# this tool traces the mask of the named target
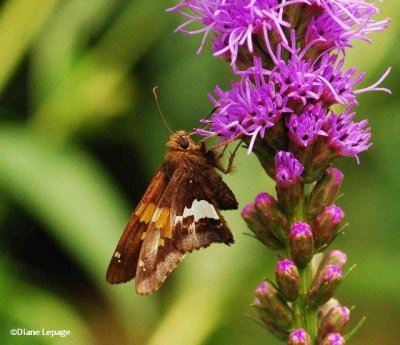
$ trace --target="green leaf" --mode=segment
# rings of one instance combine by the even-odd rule
[[[88,325],[84,319],[77,313],[77,311],[64,301],[50,292],[31,285],[21,280],[18,274],[18,269],[10,258],[6,257],[3,253],[0,257],[0,275],[3,282],[0,286],[0,296],[2,301],[12,301],[12,303],[2,303],[0,307],[0,317],[3,321],[0,325],[0,344],[89,344],[91,341],[91,336]],[[32,330],[70,330],[72,335],[65,337],[35,336],[10,336],[10,330],[19,328]]]
[[[84,152],[75,147],[62,148],[53,146],[46,141],[27,130],[10,126],[3,126],[0,130],[0,155],[2,159],[0,166],[0,176],[1,190],[25,207],[34,216],[44,222],[51,234],[66,250],[71,255],[80,262],[90,275],[98,281],[103,279],[105,268],[115,240],[115,235],[123,229],[128,215],[128,208],[120,195],[116,193],[114,187],[99,163]]]
[[[6,84],[11,77],[22,58],[39,31],[46,22],[56,6],[61,1],[55,0],[43,0],[39,1],[23,0],[7,1],[2,5],[0,15],[0,92],[3,90]]]

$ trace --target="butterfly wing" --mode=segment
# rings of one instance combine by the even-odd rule
[[[136,275],[136,290],[138,294],[146,295],[155,292],[184,257],[185,253],[202,247],[206,247],[215,242],[220,242],[228,244],[233,243],[233,237],[215,203],[213,196],[214,187],[211,182],[210,173],[218,176],[213,169],[207,169],[203,172],[197,170],[193,173],[188,173],[192,167],[187,161],[175,170],[150,223],[149,227],[146,231],[139,258]]]
[[[136,273],[136,292],[141,295],[146,295],[154,293],[161,285],[166,278],[179,263],[184,258],[184,254],[180,252],[173,246],[172,240],[171,216],[172,198],[176,191],[180,189],[180,182],[183,175],[178,169],[173,174],[163,194],[146,231],[142,236],[143,242],[140,252]]]
[[[134,212],[133,212],[127,225],[121,237],[112,257],[107,271],[106,278],[107,282],[114,284],[127,282],[135,277],[142,239],[143,234],[148,226],[159,203],[166,187],[169,179],[166,173],[166,168],[164,163],[153,178],[149,186]]]
[[[217,173],[212,168],[192,175],[188,178],[183,178],[180,184],[181,188],[186,193],[176,193],[173,198],[172,205],[173,237],[172,237],[174,245],[180,252],[190,252],[194,250],[207,247],[213,243],[224,243],[228,245],[234,242],[232,234],[218,208],[226,206],[222,201],[221,194],[216,192],[225,188],[229,190]]]

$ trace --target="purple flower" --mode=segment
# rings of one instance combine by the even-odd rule
[[[343,51],[345,48],[349,47],[348,39],[346,35],[346,30],[336,21],[327,13],[323,13],[322,15],[317,18],[313,17],[307,27],[305,35],[304,42],[305,46],[316,49],[318,53],[336,48]]]
[[[319,180],[312,192],[308,200],[308,204],[306,206],[306,210],[308,219],[313,220],[321,213],[326,206],[330,205],[335,201],[339,194],[340,190],[344,177],[343,173],[338,169],[334,167],[329,167],[324,174]]]
[[[203,49],[207,37],[211,31],[215,32],[212,41],[214,56],[219,56],[230,59],[233,67],[235,64],[241,47],[247,48],[248,52],[253,53],[255,45],[259,44],[254,36],[264,39],[267,32],[273,30],[278,33],[283,41],[287,41],[282,28],[291,27],[289,23],[285,22],[282,18],[283,9],[286,5],[281,6],[278,0],[238,0],[234,1],[218,0],[184,0],[168,11],[174,11],[189,19],[175,30],[188,34],[203,34],[203,38],[198,53]],[[195,22],[201,23],[204,27],[200,29],[190,31],[185,27]]]
[[[265,193],[261,193],[255,198],[255,202],[245,206],[242,211],[242,217],[247,224],[250,230],[252,230],[260,241],[272,249],[282,249],[285,237],[285,233],[287,233],[288,223],[286,218],[280,209],[279,205],[271,195]]]
[[[266,228],[269,228],[275,237],[283,241],[286,239],[289,230],[288,222],[280,207],[275,199],[270,195],[266,193],[261,193],[256,196],[254,204],[258,212],[260,218],[264,224]]]
[[[340,224],[343,219],[344,215],[343,209],[335,205],[331,205],[327,207],[326,206],[325,211],[326,213],[329,217],[331,221],[334,225],[336,225]]]
[[[255,306],[259,309],[269,312],[268,313],[272,318],[275,324],[282,329],[287,329],[291,327],[293,321],[293,317],[292,312],[286,302],[282,298],[280,294],[272,284],[267,281],[265,281],[259,284],[255,292],[256,297]]]
[[[374,32],[386,29],[390,19],[380,21],[376,21],[371,17],[379,11],[374,5],[365,3],[363,0],[358,2],[340,1],[313,1],[320,5],[324,6],[327,11],[323,11],[320,16],[312,18],[307,28],[305,36],[305,44],[310,46],[314,45],[318,45],[318,51],[326,51],[335,48],[342,51],[351,46],[350,41],[356,39],[371,42],[367,35]],[[336,2],[336,8],[332,5]]]
[[[290,184],[295,184],[299,183],[304,168],[291,152],[280,151],[275,155],[276,177],[277,184],[284,187]]]
[[[296,222],[292,227],[289,237],[290,247],[290,252],[293,259],[297,266],[302,268],[306,266],[312,258],[314,249],[313,246],[313,235],[310,227],[307,223],[301,222]]]
[[[322,8],[324,13],[328,16],[344,29],[343,35],[349,39],[361,39],[370,42],[366,35],[376,31],[382,31],[386,28],[390,20],[386,19],[381,21],[375,21],[372,17],[379,12],[376,6],[363,0],[309,0],[312,5],[316,5]]]
[[[342,114],[338,115],[332,112],[330,116],[326,120],[322,130],[328,133],[328,146],[333,151],[335,156],[343,156],[354,157],[359,162],[358,154],[369,149],[372,144],[370,142],[371,137],[370,128],[365,128],[368,123],[367,119],[360,122],[352,122],[355,116],[355,112],[351,112],[355,103],[351,103]]]
[[[300,328],[301,329],[297,329],[290,333],[289,338],[288,344],[291,345],[309,345],[311,344],[311,340],[309,335],[308,334],[304,329]]]
[[[217,133],[222,136],[224,140],[230,141],[235,139],[240,135],[252,136],[248,151],[251,152],[255,141],[258,136],[264,137],[267,129],[273,127],[281,118],[285,113],[289,114],[293,111],[287,107],[288,97],[284,96],[277,92],[275,84],[271,81],[266,80],[263,75],[261,66],[257,66],[260,73],[256,74],[247,74],[243,76],[240,82],[232,82],[232,90],[224,91],[218,87],[214,90],[218,100],[210,95],[210,99],[217,109],[210,120],[202,121],[211,125],[211,130],[198,130],[197,132],[202,135],[213,135]]]
[[[338,266],[334,265],[328,265],[321,267],[317,273],[314,277],[307,297],[310,304],[315,306],[324,304],[330,299],[332,298],[343,277],[342,269]]]
[[[276,0],[239,0],[235,1],[217,0],[182,0],[179,4],[168,10],[176,12],[187,18],[186,22],[179,26],[176,30],[188,34],[204,34],[198,53],[202,50],[210,32],[214,33],[212,41],[214,55],[229,59],[234,67],[240,53],[239,49],[246,49],[251,55],[257,49],[270,51],[272,43],[277,40],[287,45],[288,41],[284,32],[295,28],[288,21],[284,20],[284,13],[298,4],[309,6],[311,20],[307,28],[305,44],[308,48],[319,43],[325,51],[334,48],[343,49],[349,46],[349,41],[353,39],[361,39],[369,42],[368,34],[385,29],[389,23],[388,19],[377,21],[372,18],[378,11],[375,5],[367,3],[363,0],[295,0],[283,2]],[[195,22],[202,24],[200,29],[190,30],[185,28]],[[270,41],[270,37],[274,37],[273,42]]]
[[[249,152],[251,152],[257,138],[265,138],[268,134],[268,129],[274,127],[284,118],[289,131],[289,135],[294,143],[302,147],[310,145],[318,135],[327,135],[322,127],[323,121],[326,117],[327,107],[335,103],[343,104],[354,103],[356,93],[371,91],[388,91],[377,86],[383,80],[387,73],[375,84],[365,89],[353,91],[354,86],[363,79],[364,74],[360,74],[354,77],[357,68],[352,68],[344,72],[341,71],[344,60],[338,61],[337,55],[323,55],[315,65],[309,60],[301,59],[301,55],[293,54],[289,61],[285,62],[279,54],[274,57],[277,65],[270,72],[262,67],[260,58],[254,60],[255,65],[242,74],[240,82],[232,82],[230,90],[225,91],[216,86],[215,93],[216,97],[208,95],[216,110],[211,119],[202,121],[210,126],[207,130],[198,129],[196,133],[206,136],[220,135],[222,141],[232,141],[241,136],[250,136]],[[290,114],[294,114],[288,121],[287,118]]]
[[[318,249],[323,248],[331,243],[337,236],[340,232],[341,227],[340,226],[345,214],[341,208],[335,205],[331,205],[326,207],[323,211],[316,219],[313,229],[314,240],[315,248]]]
[[[322,277],[323,281],[328,283],[329,282],[333,280],[341,279],[342,277],[342,270],[339,266],[333,265],[327,265]]]
[[[327,136],[327,134],[322,130],[322,126],[324,122],[326,116],[327,110],[322,107],[321,103],[317,103],[316,105],[310,105],[305,107],[303,111],[300,115],[292,114],[287,122],[287,125],[289,132],[288,134],[290,139],[294,145],[304,148],[314,144],[318,137],[319,136]]]
[[[346,307],[341,305],[337,305],[336,307],[330,309],[328,313],[323,317],[320,323],[318,334],[319,340],[324,339],[327,334],[338,332],[349,322],[350,318],[350,310]]]
[[[282,49],[278,49],[276,56],[272,54],[275,66],[270,72],[263,72],[270,75],[269,79],[272,80],[281,94],[285,95],[293,102],[305,105],[311,102],[320,101],[329,106],[336,103],[343,104],[349,103],[355,98],[353,88],[357,84],[364,78],[365,74],[360,74],[355,77],[356,68],[352,68],[346,71],[342,71],[344,59],[338,60],[338,55],[322,54],[315,62],[305,58],[306,50],[291,49],[290,58],[287,62],[282,57]],[[375,90],[375,88],[370,88],[361,91],[363,92]],[[382,78],[377,82],[379,83],[383,80]],[[260,73],[257,69],[255,73]],[[250,73],[251,69],[246,72]]]
[[[312,233],[311,228],[307,223],[301,222],[296,222],[292,227],[290,234],[290,237],[294,239],[299,238],[312,238]]]
[[[277,265],[276,270],[282,273],[288,273],[293,269],[295,268],[295,265],[293,261],[288,259],[284,259],[284,260],[279,261]]]
[[[288,259],[283,260],[279,261],[276,267],[275,272],[275,276],[277,284],[282,295],[289,301],[294,301],[298,298],[300,291],[300,278],[298,270],[293,261]]]
[[[338,333],[331,333],[327,335],[320,344],[323,345],[345,345],[345,339]]]

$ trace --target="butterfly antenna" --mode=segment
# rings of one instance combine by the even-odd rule
[[[158,86],[155,86],[152,90],[153,95],[160,115],[165,125],[171,134],[173,133],[173,132],[169,126],[165,118],[165,117],[162,112],[160,107],[158,98],[157,93]]]

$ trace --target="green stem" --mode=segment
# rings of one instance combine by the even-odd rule
[[[313,344],[316,344],[317,332],[318,332],[317,315],[317,310],[308,306],[307,301],[307,294],[311,285],[313,276],[312,275],[312,267],[311,262],[303,269],[299,270],[300,278],[300,284],[301,288],[300,295],[298,299],[293,305],[294,314],[295,320],[295,324],[296,328],[304,328],[309,334]],[[304,192],[305,187],[303,184],[301,198],[298,206],[293,214],[293,218],[291,221],[291,225],[295,222],[300,221],[304,222],[306,219],[304,212],[304,207],[306,196]]]

